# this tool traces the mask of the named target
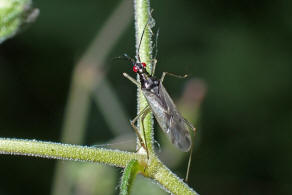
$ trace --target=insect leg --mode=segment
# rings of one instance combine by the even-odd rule
[[[185,180],[185,182],[188,182],[189,172],[190,172],[190,168],[192,157],[193,147],[191,146],[189,159],[188,162],[187,170]]]
[[[149,106],[149,105],[145,107],[148,108],[144,111],[141,117],[141,121],[142,125],[143,133],[144,138],[146,147],[147,149],[147,157],[149,160],[148,148],[146,140],[145,130],[144,125],[144,120],[146,116],[151,110]]]
[[[193,133],[195,133],[196,129],[193,125],[193,124],[188,121],[187,119],[183,118],[184,122],[193,130]]]
[[[147,158],[149,159],[149,156],[148,149],[146,141],[144,143],[143,140],[136,126],[135,125],[136,122],[141,115],[143,116],[146,112],[146,115],[150,110],[149,105],[147,105],[134,119],[130,121],[131,125],[135,131],[135,132],[137,135],[140,143],[142,147],[146,150],[147,154]],[[139,82],[138,82],[133,78],[126,73],[123,73],[123,77],[124,76],[127,78],[136,85],[140,88],[141,86]],[[143,117],[142,121],[142,125],[144,137],[146,140],[144,128],[144,124],[143,121],[145,117]]]
[[[163,81],[165,76],[168,75],[179,78],[185,78],[188,76],[186,75],[178,75],[171,73],[167,72],[163,72],[161,79],[160,80],[162,84]]]
[[[137,87],[141,88],[141,86],[139,82],[135,79],[127,74],[128,73],[123,73],[123,76],[130,80],[130,81],[136,85],[137,85]]]
[[[188,180],[190,169],[191,162],[192,158],[193,147],[193,143],[190,150],[190,154],[188,162],[187,170],[185,179],[186,183]],[[193,133],[195,133],[196,129],[192,124],[193,123],[190,123],[187,119],[183,118],[184,122],[193,130]]]
[[[144,142],[139,132],[139,131],[135,125],[136,121],[142,116],[140,115],[143,115],[149,108],[148,104],[141,112],[139,112],[137,116],[132,120],[130,120],[130,123],[138,137],[140,143],[142,147],[146,150],[147,154],[147,159],[148,157],[148,150],[147,145],[143,144],[147,142],[146,141]],[[143,131],[144,133],[144,128]]]

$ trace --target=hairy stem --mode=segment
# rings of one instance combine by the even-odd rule
[[[152,47],[151,36],[148,25],[145,29],[145,27],[148,22],[150,17],[150,4],[149,0],[134,0],[135,19],[136,39],[136,56],[140,56],[142,62],[145,62],[147,65],[147,70],[149,73],[152,67],[151,65],[152,55]],[[144,127],[146,139],[146,143],[149,152],[153,152],[153,118],[152,113],[148,113],[144,120]],[[137,96],[137,108],[138,114],[142,110],[147,106],[147,102],[144,96],[138,87]],[[145,140],[141,123],[141,120],[138,120],[138,125],[141,135]],[[141,39],[144,28],[145,30],[142,40]],[[139,46],[141,40],[141,46]]]
[[[5,154],[22,155],[38,157],[55,159],[80,161],[95,162],[103,163],[119,167],[124,167],[133,159],[140,161],[145,161],[145,155],[140,155],[135,153],[125,152],[100,148],[93,147],[72,145],[66,144],[62,144],[50,142],[46,142],[31,140],[12,139],[4,138],[0,138],[0,154]]]
[[[138,172],[142,172],[144,168],[137,162],[139,161],[132,159],[134,160],[131,160],[124,170],[123,175],[121,180],[120,189],[120,195],[129,195],[131,190],[132,185],[136,176]]]
[[[164,189],[172,194],[176,194],[178,195],[182,194],[187,195],[198,195],[198,193],[188,186],[183,180],[178,177],[173,173],[157,158],[153,158],[151,164],[146,171],[149,177],[152,178],[160,184],[163,188]]]
[[[166,190],[173,194],[198,194],[186,184],[179,178],[174,174],[158,159],[154,153],[153,148],[153,119],[152,112],[145,117],[144,122],[144,126],[146,141],[150,155],[151,156],[146,169],[145,176],[152,178],[158,182]],[[150,4],[149,0],[134,0],[135,19],[136,37],[136,59],[140,55],[141,61],[147,63],[147,71],[151,73],[152,65],[152,46],[150,28],[152,21],[150,9]],[[144,96],[139,88],[137,94],[138,98],[138,113],[142,110],[147,106],[147,102]],[[141,121],[138,122],[139,129],[141,136],[145,139],[145,138],[142,132],[143,131]],[[141,38],[144,28],[145,30],[142,40]],[[145,29],[145,24],[149,24],[146,28]],[[141,40],[141,45],[139,49],[139,47]],[[139,76],[137,79],[139,80]]]

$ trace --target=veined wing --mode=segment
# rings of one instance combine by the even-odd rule
[[[152,92],[145,89],[141,89],[147,101],[150,106],[157,121],[162,129],[168,136],[171,141],[176,147],[185,152],[189,151],[191,146],[191,137],[189,133],[188,126],[182,116],[178,111],[174,103],[164,87],[160,81],[159,86],[152,89]]]

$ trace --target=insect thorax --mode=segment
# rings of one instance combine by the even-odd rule
[[[154,92],[153,90],[157,89],[159,85],[160,81],[154,77],[153,77],[146,75],[140,75],[141,88],[149,91]]]

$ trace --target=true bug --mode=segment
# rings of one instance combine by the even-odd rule
[[[146,140],[144,144],[142,138],[138,131],[137,126],[136,128],[135,123],[141,116],[142,128],[144,129],[143,121],[146,115],[152,110],[155,117],[162,130],[166,133],[173,144],[183,152],[187,152],[191,150],[192,146],[192,140],[188,128],[195,130],[192,124],[188,121],[180,114],[175,105],[173,101],[164,87],[162,83],[166,75],[170,75],[176,77],[182,78],[186,78],[187,75],[181,76],[173,74],[167,72],[163,72],[161,79],[157,79],[154,75],[156,63],[156,59],[154,57],[153,64],[151,74],[148,73],[146,69],[146,63],[142,62],[139,55],[139,51],[143,37],[144,33],[148,23],[144,27],[140,41],[137,52],[137,60],[135,60],[127,55],[128,54],[123,54],[120,58],[124,58],[130,61],[133,66],[133,71],[139,75],[140,83],[135,79],[127,74],[128,73],[123,73],[124,76],[140,88],[148,103],[148,104],[131,122],[132,126],[136,132],[142,147],[144,147],[147,153],[147,157],[149,157]],[[188,165],[188,171],[190,166],[191,154]],[[157,31],[156,40],[156,48],[157,46],[157,41],[158,33]],[[186,181],[188,176],[188,172],[187,171]],[[145,138],[145,132],[143,132],[144,136]]]

